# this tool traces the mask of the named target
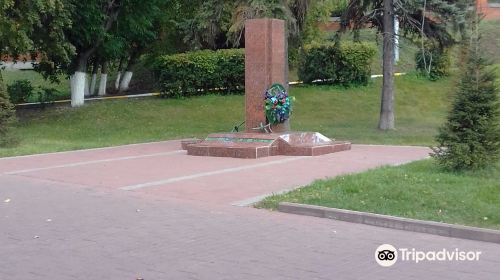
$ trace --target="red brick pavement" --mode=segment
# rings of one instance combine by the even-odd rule
[[[14,158],[0,159],[0,275],[0,279],[146,279],[497,279],[500,272],[500,245],[386,229],[322,219],[290,215],[230,205],[248,203],[265,194],[306,184],[315,179],[360,171],[386,164],[398,164],[426,157],[428,152],[424,147],[354,146],[352,151],[312,158],[276,157],[254,160],[190,157],[179,151],[178,140],[158,143]],[[382,268],[374,262],[374,250],[382,243],[422,250],[454,249],[483,251],[479,262],[398,263],[390,268]],[[275,176],[278,170],[288,170],[289,176]]]

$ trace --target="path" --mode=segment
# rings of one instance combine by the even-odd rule
[[[395,277],[399,279],[495,279],[500,272],[500,245],[386,229],[322,219],[290,215],[231,205],[247,205],[266,194],[306,184],[315,179],[363,170],[385,164],[399,164],[428,156],[426,148],[355,145],[352,151],[318,157],[273,157],[255,160],[189,157],[179,150],[179,141],[157,143],[23,157],[0,159],[0,279],[135,279],[139,277],[150,279],[369,279],[387,279]],[[479,250],[483,252],[480,262],[413,263],[397,263],[393,268],[381,268],[374,261],[373,254],[376,247],[384,242],[396,246],[432,250],[446,249]],[[285,169],[289,176],[275,176]]]

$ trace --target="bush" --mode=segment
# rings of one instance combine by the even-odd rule
[[[500,145],[499,108],[499,100],[496,84],[496,75],[493,70],[488,69],[488,65],[475,48],[472,47],[468,56],[463,74],[449,114],[446,122],[439,132],[437,137],[438,147],[434,149],[433,157],[437,159],[438,163],[447,169],[453,170],[476,169],[496,164],[499,155]]]
[[[56,96],[60,94],[60,92],[56,89],[52,88],[40,87],[36,92],[36,99],[40,104],[42,109],[46,107],[47,105],[52,104],[53,104],[56,99]]]
[[[424,52],[418,51],[415,56],[416,68],[419,72],[427,77],[431,80],[435,81],[443,77],[448,76],[450,72],[451,62],[449,50],[441,48],[437,46],[431,46],[426,48]],[[425,52],[425,64],[424,61],[424,54]],[[430,65],[430,72],[429,69],[429,63]]]
[[[197,95],[217,91],[222,91],[227,93],[242,92],[244,88],[244,61],[245,57],[243,49],[229,49],[216,51],[208,50],[196,51],[172,55],[160,56],[153,67],[163,96],[170,97],[179,97]]]
[[[306,45],[302,50],[298,72],[299,77],[305,84],[310,84],[315,80],[319,80],[328,84],[338,84],[346,86],[351,85],[366,85],[370,79],[371,71],[371,64],[376,52],[375,46],[368,43],[360,43],[351,42],[338,44],[329,43],[325,44],[316,44]]]
[[[0,147],[6,144],[9,142],[10,138],[8,134],[10,126],[14,119],[14,115],[15,111],[13,106],[9,99],[9,97],[5,88],[1,74],[0,75]]]
[[[34,88],[29,80],[18,80],[16,81],[10,85],[8,85],[7,90],[9,94],[11,102],[15,104],[24,103],[29,102],[29,98],[33,95],[34,91]]]

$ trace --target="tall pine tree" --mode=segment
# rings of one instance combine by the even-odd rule
[[[462,75],[447,121],[440,130],[436,138],[439,145],[434,150],[433,157],[437,159],[438,163],[447,169],[456,170],[476,169],[495,164],[499,158],[500,144],[499,105],[498,90],[496,83],[496,74],[481,54],[480,42],[476,22],[475,27],[475,35],[471,36],[468,49],[465,53],[466,57],[465,69]]]

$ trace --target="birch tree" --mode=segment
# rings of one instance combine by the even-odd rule
[[[67,33],[70,43],[76,47],[76,55],[69,70],[71,74],[71,105],[75,107],[84,105],[85,87],[87,83],[87,64],[89,60],[96,52],[108,36],[119,15],[120,12],[124,5],[127,5],[129,1],[123,0],[97,0],[77,1],[75,0],[74,5],[75,7],[72,14],[73,21],[79,23],[74,25],[71,29],[67,30]]]

